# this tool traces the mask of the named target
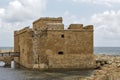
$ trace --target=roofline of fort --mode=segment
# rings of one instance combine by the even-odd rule
[[[57,17],[59,18],[51,17],[53,18],[49,17],[42,17],[38,19],[33,22],[33,24],[39,21],[63,21],[62,17]]]
[[[13,35],[18,35],[24,33],[28,31],[33,31],[32,28],[26,27],[20,30],[14,31],[15,34]]]
[[[93,32],[95,30],[91,29],[65,29],[63,30],[46,30],[49,31],[59,31],[57,32],[62,31],[64,31],[62,32],[68,31],[81,32]],[[26,29],[23,29],[19,31],[15,31],[15,32],[14,36],[19,35],[28,31],[31,32],[29,31],[34,31],[30,28]],[[22,30],[23,30],[23,31],[22,32]]]

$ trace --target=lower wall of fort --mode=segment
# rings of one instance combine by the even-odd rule
[[[64,55],[51,55],[48,57],[49,61],[48,59],[49,63],[48,68],[74,68],[85,69],[94,68],[95,67],[95,63],[94,56],[93,54],[83,55],[85,54],[68,54]]]
[[[33,64],[29,64],[28,62],[24,62],[24,64],[20,62],[20,58],[18,57],[14,57],[14,61],[21,66],[27,68],[32,69],[33,68]],[[22,60],[24,61],[24,57]]]
[[[15,62],[16,62],[20,64],[22,66],[31,69],[29,68],[34,69],[42,69],[46,70],[49,69],[47,70],[52,69],[60,69],[58,68],[63,69],[90,69],[95,68],[95,62],[94,55],[92,54],[84,55],[86,54],[68,54],[60,55],[56,54],[54,55],[50,54],[52,55],[49,54],[47,57],[48,61],[48,64],[44,63],[34,64],[29,64],[27,63],[23,64],[19,63],[19,61],[19,58],[15,58]]]

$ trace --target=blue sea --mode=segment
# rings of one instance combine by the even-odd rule
[[[97,54],[105,54],[116,55],[120,55],[120,47],[94,47],[94,53]],[[13,50],[15,48],[11,47],[0,47],[0,50]]]
[[[0,47],[0,50],[13,50],[15,48],[11,47]]]
[[[102,54],[115,55],[120,55],[120,47],[95,47],[94,49],[94,53],[97,54]]]

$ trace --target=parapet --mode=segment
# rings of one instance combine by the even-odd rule
[[[54,18],[47,17],[43,17],[33,22],[33,30],[37,30],[44,26],[48,23],[62,23],[62,17]]]
[[[67,28],[69,29],[73,30],[71,29],[76,30],[74,29],[81,30],[93,30],[93,25],[82,26],[84,25],[82,24],[69,24],[71,25]]]
[[[18,35],[27,31],[31,31],[33,30],[28,27],[26,27],[22,29],[17,31],[14,31],[14,35]]]
[[[93,25],[88,25],[83,28],[85,29],[92,29],[93,31]]]
[[[34,24],[38,22],[42,22],[55,23],[62,23],[62,17],[55,18],[53,17],[54,18],[47,17],[44,17],[40,18],[32,23]]]
[[[83,24],[70,24],[68,28],[69,29],[83,29]]]
[[[50,30],[64,30],[64,24],[60,23],[47,23],[46,25],[49,31]]]

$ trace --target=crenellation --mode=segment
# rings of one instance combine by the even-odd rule
[[[47,24],[48,23],[62,23],[62,17],[54,18],[44,17],[46,18],[41,18],[33,22],[33,29],[36,30],[37,30],[41,27]]]
[[[32,31],[32,29],[28,27],[26,27],[18,31],[14,31],[14,35],[17,36],[15,35],[19,35],[23,33]]]
[[[93,25],[88,25],[83,27],[85,28],[83,29],[92,29],[93,31]]]
[[[42,17],[37,20],[32,23],[34,24],[38,22],[47,22],[56,23],[54,22],[58,23],[62,23],[62,17],[54,18],[46,17]]]
[[[68,28],[69,29],[83,29],[83,24],[70,24]]]

